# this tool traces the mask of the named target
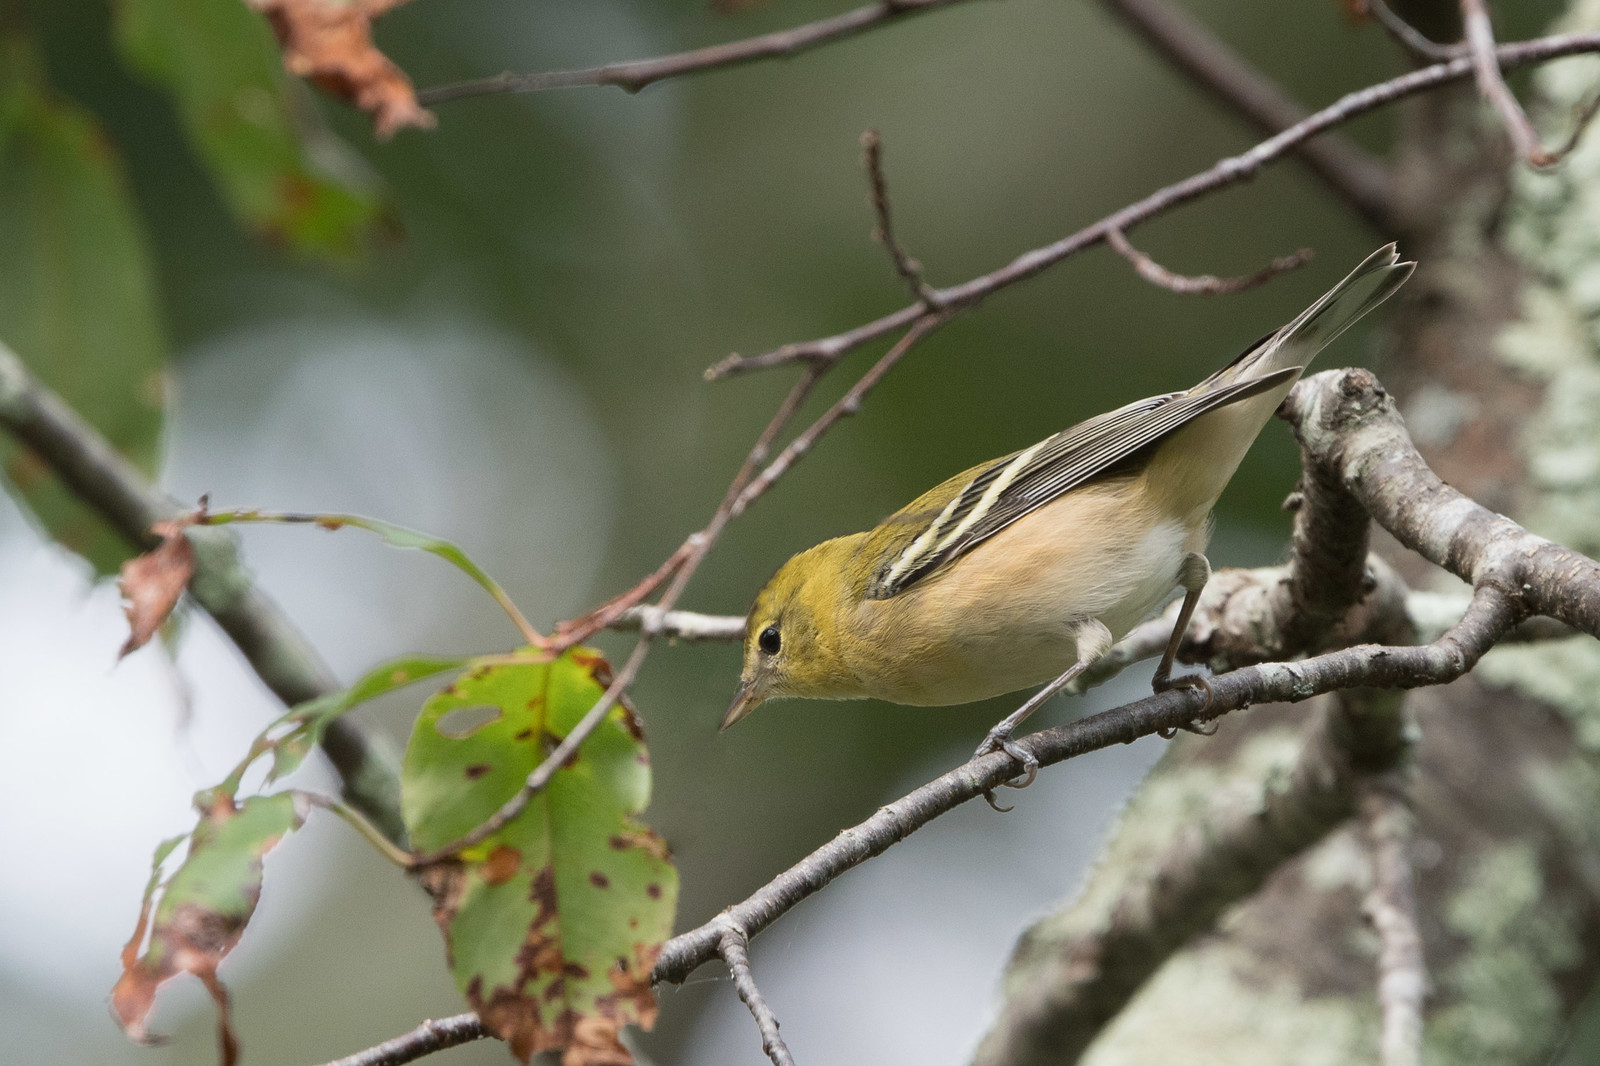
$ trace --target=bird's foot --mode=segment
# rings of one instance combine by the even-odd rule
[[[1179,688],[1185,688],[1201,691],[1203,700],[1196,712],[1203,712],[1210,707],[1213,697],[1213,691],[1206,677],[1197,674],[1153,678],[1152,685],[1154,691],[1159,693]],[[1164,739],[1172,739],[1180,728],[1186,731],[1204,736],[1209,736],[1215,733],[1218,727],[1217,720],[1205,721],[1195,719],[1179,727],[1158,729],[1158,734]]]
[[[1023,773],[1019,779],[1011,779],[1002,783],[1006,786],[1021,789],[1033,784],[1040,767],[1038,759],[1012,739],[1009,731],[996,728],[989,733],[976,750],[973,759],[979,758],[997,751],[1002,751],[1021,766]],[[1002,807],[995,801],[992,789],[985,789],[983,793],[985,800],[996,811],[1002,813],[1009,812],[1013,807]]]

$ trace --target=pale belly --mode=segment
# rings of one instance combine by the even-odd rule
[[[866,653],[853,667],[864,694],[903,704],[942,705],[970,702],[1039,684],[1057,677],[1079,658],[1079,632],[1087,620],[1099,620],[1117,640],[1171,595],[1185,554],[1205,550],[1206,523],[1191,526],[1169,516],[1130,512],[1127,483],[1070,495],[1023,519],[939,574],[891,599],[864,603],[861,620],[877,638],[863,643],[888,654]]]

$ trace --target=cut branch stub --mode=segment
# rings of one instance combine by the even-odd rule
[[[663,841],[635,818],[649,799],[650,771],[637,720],[629,709],[619,705],[519,814],[481,843],[421,869],[422,884],[430,891],[457,985],[487,1027],[525,1061],[535,1052],[568,1048],[568,1057],[584,1063],[628,1061],[616,1036],[623,1025],[652,1026],[656,1012],[649,975],[660,946],[671,932],[678,880]],[[552,661],[478,660],[459,680],[428,700],[414,727],[402,773],[402,809],[414,847],[426,854],[466,835],[521,789],[528,776],[601,697],[609,669],[593,652],[575,649]]]
[[[222,1066],[233,1066],[239,1049],[230,1024],[227,994],[217,975],[217,966],[237,943],[258,902],[261,889],[263,856],[287,833],[303,824],[305,804],[295,792],[253,797],[237,805],[225,791],[212,790],[197,797],[202,819],[188,839],[190,849],[183,863],[163,885],[160,879],[161,866],[185,837],[171,838],[158,847],[136,929],[122,953],[123,973],[111,993],[113,1012],[129,1037],[141,1043],[153,1042],[146,1023],[159,986],[179,973],[192,973],[202,981],[217,1005]]]

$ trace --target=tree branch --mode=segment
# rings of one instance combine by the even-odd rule
[[[1164,188],[1056,242],[1025,252],[1000,268],[960,284],[934,291],[941,307],[951,315],[972,308],[995,293],[1037,275],[1073,255],[1104,240],[1113,228],[1126,232],[1134,226],[1199,197],[1254,177],[1260,169],[1301,143],[1357,117],[1404,98],[1472,75],[1471,58],[1459,58],[1423,68],[1350,94],[1239,155],[1223,159],[1210,168]],[[731,355],[706,370],[710,380],[788,363],[837,359],[865,343],[910,325],[926,312],[922,305],[916,303],[847,331],[819,339],[791,343],[756,356]],[[1600,51],[1600,31],[1555,36],[1500,46],[1496,51],[1502,70],[1583,53]]]
[[[1485,0],[1460,0],[1461,18],[1479,91],[1499,114],[1518,153],[1533,167],[1543,169],[1554,165],[1560,158],[1544,148],[1526,113],[1505,82],[1496,57],[1495,40]]]
[[[1441,44],[1433,41],[1407,22],[1390,8],[1385,0],[1361,0],[1367,10],[1398,44],[1420,58],[1435,62],[1456,58],[1468,52],[1466,44]]]
[[[1315,718],[1289,771],[1253,782],[1253,790],[1226,789],[1199,801],[1205,805],[1171,827],[1161,842],[1115,840],[1138,856],[1113,850],[1098,862],[1091,878],[1073,904],[1035,924],[1023,934],[1005,971],[1005,1003],[974,1056],[975,1066],[1030,1066],[1073,1062],[1152,974],[1183,946],[1212,928],[1229,905],[1255,892],[1280,865],[1317,842],[1354,812],[1354,775],[1347,747],[1350,733],[1330,707]],[[1127,817],[1146,799],[1142,792]]]
[[[34,377],[14,353],[0,345],[0,423],[56,472],[66,486],[133,546],[145,551],[158,542],[149,530],[155,523],[180,517],[190,510],[153,487],[102,435]],[[277,606],[256,588],[239,555],[235,538],[224,530],[191,528],[186,533],[195,548],[196,568],[188,592],[208,612],[238,648],[265,685],[288,707],[335,692],[342,686]],[[322,745],[342,780],[342,796],[393,840],[403,840],[404,830],[399,811],[398,754],[385,737],[343,717],[330,724]]]
[[[730,970],[739,997],[746,1005],[755,1021],[761,1036],[763,1049],[775,1066],[795,1066],[794,1060],[779,1032],[779,1023],[757,987],[751,969],[747,951],[747,940],[743,931],[730,924],[723,930],[717,950]]]
[[[1142,279],[1180,295],[1224,295],[1238,293],[1258,286],[1281,274],[1297,268],[1310,261],[1314,253],[1308,248],[1303,248],[1290,255],[1275,258],[1266,266],[1252,274],[1225,278],[1209,275],[1187,276],[1172,272],[1132,245],[1120,229],[1110,229],[1105,238],[1115,252],[1132,265]]]
[[[877,221],[872,237],[885,248],[897,273],[905,283],[912,296],[930,310],[938,309],[934,291],[923,278],[921,264],[909,256],[898,243],[894,235],[890,200],[882,164],[882,140],[878,130],[869,129],[861,135],[860,142],[863,149],[863,163],[868,175],[870,198]]]
[[[1306,119],[1307,111],[1282,88],[1182,10],[1164,0],[1101,0],[1102,6],[1132,28],[1184,76],[1260,132],[1271,136]],[[1389,179],[1385,165],[1340,134],[1333,134],[1296,146],[1296,153],[1325,185],[1381,233],[1393,230],[1389,200]]]
[[[1409,850],[1414,820],[1405,797],[1404,774],[1394,772],[1369,781],[1362,786],[1359,808],[1373,863],[1373,884],[1364,907],[1379,936],[1378,997],[1381,1012],[1380,1059],[1382,1066],[1421,1066],[1423,1039],[1423,1009],[1428,987]]]
[[[326,1066],[399,1066],[430,1054],[484,1038],[488,1036],[476,1014],[470,1012],[442,1019],[426,1021],[411,1032],[346,1057],[327,1063]]]
[[[1515,592],[1529,614],[1546,615],[1590,635],[1600,637],[1600,563],[1529,532],[1510,519],[1490,511],[1442,482],[1415,450],[1393,400],[1371,372],[1361,369],[1326,371],[1306,379],[1291,392],[1280,412],[1294,429],[1304,451],[1332,473],[1377,522],[1409,548],[1478,588],[1491,581]]]
[[[1298,702],[1326,692],[1355,687],[1414,687],[1447,683],[1465,674],[1518,618],[1518,607],[1510,595],[1496,584],[1479,588],[1464,619],[1433,644],[1415,646],[1360,645],[1293,663],[1276,663],[1247,667],[1211,678],[1209,698],[1189,689],[1168,691],[1061,726],[1030,734],[1016,742],[1046,766],[1115,744],[1217,718],[1240,707],[1269,702]],[[675,936],[663,948],[651,976],[654,981],[680,982],[716,954],[723,921],[731,921],[754,936],[842,873],[879,854],[924,825],[962,803],[993,790],[1017,773],[1014,759],[1002,752],[974,759],[888,805],[856,827],[848,829],[708,924]]]
[[[492,77],[435,87],[417,92],[418,103],[428,106],[468,97],[505,93],[520,93],[591,86],[615,86],[633,94],[658,81],[732,67],[769,58],[786,58],[911,16],[954,4],[961,0],[882,0],[841,14],[796,27],[745,39],[653,58],[580,69],[528,74],[505,73]]]

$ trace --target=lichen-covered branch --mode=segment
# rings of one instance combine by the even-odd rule
[[[1282,408],[1307,454],[1339,479],[1375,520],[1411,550],[1477,587],[1491,581],[1514,593],[1529,614],[1546,615],[1590,635],[1600,637],[1600,563],[1532,533],[1505,516],[1494,513],[1444,483],[1424,461],[1412,443],[1393,399],[1369,370],[1349,369],[1321,372],[1298,385]]]
[[[1359,801],[1360,815],[1373,863],[1373,884],[1364,907],[1380,939],[1377,994],[1382,1019],[1379,1040],[1381,1066],[1421,1066],[1423,1042],[1423,1011],[1428,985],[1419,923],[1410,850],[1413,828],[1412,815],[1405,796],[1405,774],[1398,772],[1380,776],[1363,784]]]
[[[1175,770],[1136,794],[1125,819],[1144,819],[1149,833],[1117,836],[1073,905],[1036,923],[1022,936],[1005,973],[1003,1007],[974,1056],[978,1066],[1067,1063],[1073,1061],[1166,959],[1196,936],[1209,930],[1228,906],[1254,891],[1285,861],[1317,841],[1354,812],[1353,773],[1347,748],[1348,728],[1325,706],[1315,719],[1290,766],[1260,774],[1261,751],[1245,748],[1237,757],[1249,770],[1236,770],[1236,787],[1217,787],[1231,775],[1212,766]]]

